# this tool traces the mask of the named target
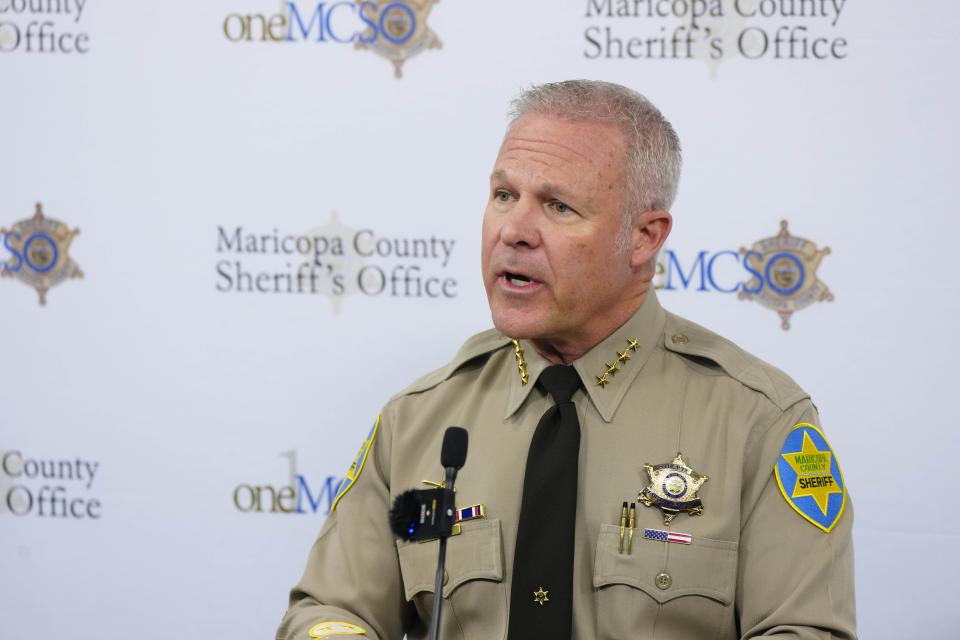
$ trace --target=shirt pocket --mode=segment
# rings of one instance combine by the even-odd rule
[[[632,553],[619,552],[620,529],[617,525],[601,525],[597,544],[593,583],[598,598],[597,623],[599,638],[613,640],[619,639],[656,638],[675,640],[686,638],[714,640],[726,630],[733,628],[733,605],[736,583],[738,543],[694,536],[690,545],[647,540],[642,537],[642,530],[635,531]]]
[[[444,581],[441,621],[441,635],[445,638],[462,638],[466,640],[487,640],[505,636],[507,603],[504,583],[504,565],[500,519],[490,519],[461,523],[461,533],[448,539]],[[415,605],[423,626],[422,633],[426,638],[433,602],[438,553],[438,541],[422,543],[398,542],[398,553],[406,600]],[[419,637],[414,633],[410,633],[410,638]]]

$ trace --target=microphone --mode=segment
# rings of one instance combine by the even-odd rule
[[[440,612],[447,540],[452,534],[456,511],[454,484],[458,472],[465,464],[468,445],[468,432],[461,427],[451,426],[445,431],[441,451],[441,464],[445,470],[445,482],[443,488],[405,491],[397,496],[389,513],[391,529],[397,537],[409,541],[439,538],[439,551],[429,634],[430,640],[439,640]]]
[[[429,640],[438,640],[441,614],[442,591],[446,552],[447,538],[452,530],[453,521],[456,511],[454,489],[454,484],[458,471],[464,466],[467,454],[468,434],[466,430],[461,427],[451,426],[445,431],[441,452],[441,463],[445,468],[445,485],[444,490],[449,498],[449,506],[445,514],[449,517],[451,530],[439,540],[438,562],[435,583],[434,594],[429,635]]]
[[[460,427],[449,427],[444,435],[441,451],[441,463],[445,469],[445,480],[443,488],[427,489],[414,489],[403,492],[396,497],[389,512],[389,520],[392,532],[400,539],[413,541],[450,537],[455,523],[455,497],[453,489],[458,470],[465,465],[468,441],[468,432]]]
[[[467,454],[468,442],[468,433],[463,427],[451,426],[445,431],[441,452],[441,465],[445,467],[446,475],[446,485],[452,485],[456,477],[457,473],[465,464]]]

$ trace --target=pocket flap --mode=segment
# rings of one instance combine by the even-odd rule
[[[619,553],[619,526],[606,524],[602,525],[597,544],[593,585],[598,588],[616,584],[626,585],[642,590],[661,604],[681,596],[693,595],[706,596],[728,606],[733,600],[735,588],[738,543],[694,536],[690,545],[658,542],[644,539],[641,530],[635,531],[632,554]],[[670,584],[665,590],[657,587],[656,576],[664,571],[670,576]],[[663,548],[669,544],[668,554]]]
[[[500,523],[498,519],[468,521],[462,524],[461,533],[448,539],[445,568],[449,578],[443,586],[443,597],[447,597],[464,582],[477,579],[499,581],[503,580],[503,558]],[[397,541],[398,551],[406,598],[410,602],[418,592],[434,592],[439,545],[438,541],[420,543]]]

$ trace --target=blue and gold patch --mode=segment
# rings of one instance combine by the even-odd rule
[[[798,423],[787,436],[776,464],[775,473],[780,491],[790,506],[803,517],[826,533],[830,532],[839,520],[844,510],[846,499],[845,483],[836,456],[820,430],[814,425],[807,423]]]
[[[380,416],[378,415],[374,425],[362,445],[355,459],[351,465],[345,477],[339,486],[331,506],[331,512],[335,511],[340,500],[354,485],[359,477],[365,465],[369,453],[379,430]]]

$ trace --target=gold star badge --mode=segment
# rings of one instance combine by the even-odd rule
[[[701,515],[703,511],[703,504],[697,493],[705,482],[709,479],[708,476],[697,473],[683,460],[682,454],[678,452],[677,456],[669,463],[655,465],[645,464],[644,467],[650,479],[650,485],[640,491],[637,499],[646,506],[656,506],[660,508],[665,525],[669,525],[672,519],[684,511],[692,515]]]
[[[828,503],[830,494],[842,494],[843,490],[838,485],[831,472],[832,450],[818,450],[808,432],[804,432],[801,451],[782,455],[783,459],[797,473],[797,479],[791,497],[796,498],[804,496],[812,497],[822,512],[826,516],[828,512]]]
[[[545,591],[541,585],[538,590],[534,592],[534,602],[542,606],[549,601],[548,595],[548,591]]]
[[[606,372],[601,376],[596,376],[596,385],[598,386],[605,387],[606,384],[609,384],[610,381]]]

